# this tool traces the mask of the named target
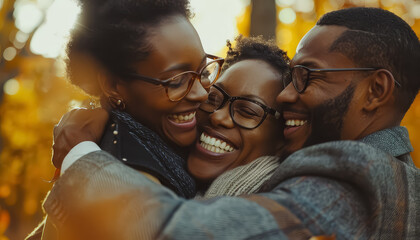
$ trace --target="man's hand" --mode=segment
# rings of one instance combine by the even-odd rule
[[[99,108],[94,109],[74,109],[64,115],[59,122],[54,128],[53,156],[52,161],[53,165],[57,168],[61,168],[63,160],[70,150],[79,143],[85,141],[91,141],[99,143],[109,117],[108,113],[105,109]]]

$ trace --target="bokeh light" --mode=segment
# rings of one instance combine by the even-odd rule
[[[14,14],[15,20],[15,24],[17,28],[26,33],[30,33],[40,24],[44,17],[42,12],[34,2],[26,1],[17,1],[15,4],[15,9]]]
[[[296,0],[276,0],[276,4],[281,7],[287,7],[292,5],[295,1]]]
[[[293,23],[296,19],[296,15],[295,11],[291,8],[283,8],[279,13],[279,18],[281,22],[285,24],[289,24]]]
[[[295,4],[294,5],[295,10],[299,12],[306,12],[304,13],[312,12],[314,9],[314,1],[312,0],[296,0]]]
[[[33,38],[31,42],[31,50],[33,53],[41,55],[48,58],[55,58],[63,53],[64,46],[68,40],[68,35],[70,30],[76,22],[80,9],[74,0],[57,0],[48,8],[46,16],[46,20],[39,28],[34,34]]]
[[[5,49],[3,53],[3,56],[5,60],[10,61],[14,59],[17,53],[17,50],[13,47],[9,47]]]
[[[19,82],[15,79],[11,79],[7,81],[6,82],[3,88],[4,92],[9,95],[15,95],[19,90],[20,86]]]
[[[196,0],[191,0],[190,3],[192,9],[195,14],[191,22],[197,30],[202,42],[205,51],[212,54],[216,54],[220,52],[221,48],[227,39],[233,40],[238,34],[238,30],[236,26],[236,18],[242,14],[251,1],[237,0],[214,0],[210,1]],[[199,14],[201,13],[213,13],[211,14]]]

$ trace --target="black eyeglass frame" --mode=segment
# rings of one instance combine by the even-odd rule
[[[187,71],[177,74],[174,76],[168,79],[163,80],[150,77],[135,73],[130,73],[124,74],[124,77],[131,78],[131,79],[140,80],[156,85],[160,85],[164,87],[165,89],[166,94],[170,101],[176,102],[182,100],[190,91],[195,80],[197,79],[201,82],[201,75],[205,68],[211,64],[215,62],[217,62],[220,66],[220,67],[214,81],[207,88],[211,87],[217,80],[220,76],[223,63],[224,63],[225,59],[214,55],[208,54],[206,54],[206,58],[214,59],[211,61],[205,64],[198,72],[194,71]],[[185,93],[180,97],[176,99],[175,100],[170,98],[168,92],[168,86],[174,78],[181,76],[179,75],[183,75],[185,74],[193,74],[194,77],[191,78],[188,84],[189,84],[187,89]]]
[[[267,116],[269,114],[273,115],[276,119],[279,119],[281,115],[278,111],[261,103],[261,102],[246,97],[236,96],[231,96],[227,93],[220,87],[216,85],[211,86],[215,88],[218,90],[222,93],[223,97],[223,99],[221,103],[213,112],[209,112],[204,110],[200,108],[202,111],[209,113],[214,113],[214,112],[223,108],[228,101],[230,102],[229,107],[229,113],[232,120],[235,124],[245,129],[249,129],[250,130],[254,129],[258,127],[263,123]],[[251,128],[247,127],[244,126],[238,123],[234,120],[233,114],[232,103],[236,100],[243,100],[251,102],[256,104],[260,106],[264,111],[264,115],[256,126]]]
[[[313,72],[332,72],[351,71],[375,71],[383,68],[341,68],[321,69],[314,69],[301,65],[297,65],[293,67],[291,73],[290,71],[291,76],[290,74],[291,81],[287,83],[283,80],[284,86],[285,89],[289,83],[292,82],[294,87],[297,92],[301,94],[302,93],[306,90],[310,78],[310,74]],[[307,70],[308,71],[304,85],[303,89],[299,91],[298,87],[295,85],[297,85],[293,79],[293,71],[297,68],[303,68]],[[397,86],[401,88],[401,84],[394,78],[394,80]]]

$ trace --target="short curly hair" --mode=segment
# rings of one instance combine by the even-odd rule
[[[290,64],[290,60],[286,52],[280,49],[276,44],[274,40],[266,40],[261,37],[263,36],[255,37],[245,37],[241,35],[235,39],[237,44],[233,47],[231,42],[228,39],[227,44],[228,50],[226,58],[222,68],[222,73],[234,64],[240,61],[252,59],[257,60],[261,60],[269,64],[281,74],[282,80],[287,77],[290,71],[289,64]]]
[[[400,88],[396,88],[395,93],[398,107],[401,113],[405,113],[413,102],[420,89],[420,79],[419,81],[420,70],[419,66],[420,60],[420,43],[418,38],[415,33],[405,21],[393,13],[379,8],[360,8],[351,8],[334,11],[326,14],[317,22],[317,26],[328,26],[332,25],[345,27],[349,29],[341,34],[331,46],[330,51],[336,51],[342,53],[359,66],[368,67],[385,68],[389,70],[397,81],[402,84]]]
[[[77,24],[70,34],[70,40],[67,46],[67,71],[72,83],[80,87],[89,94],[98,96],[101,94],[99,86],[94,80],[84,76],[80,71],[86,71],[91,69],[81,69],[86,61],[86,59],[91,59],[97,64],[108,72],[117,76],[130,71],[133,64],[143,60],[147,57],[151,50],[151,45],[147,39],[152,29],[167,19],[172,16],[182,16],[188,19],[191,15],[188,0],[78,0],[81,10]]]

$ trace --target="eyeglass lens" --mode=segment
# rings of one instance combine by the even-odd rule
[[[186,95],[191,88],[194,81],[197,76],[194,72],[186,72],[175,76],[171,80],[167,88],[168,97],[172,100],[178,100]],[[201,83],[203,88],[207,89],[216,81],[220,71],[221,65],[217,62],[210,62],[201,70],[200,75]]]
[[[235,98],[229,100],[229,110],[233,121],[238,125],[245,128],[254,128],[260,124],[264,117],[265,113],[264,109],[259,105],[251,101],[244,99],[240,99]],[[217,89],[218,88],[212,87],[209,93],[208,100],[200,105],[200,109],[207,112],[211,113],[219,109],[225,101],[224,99],[225,97],[222,92]]]
[[[235,123],[246,128],[253,128],[257,126],[258,126],[264,117],[265,112],[263,108],[259,105],[255,103],[242,99],[235,99],[235,100],[231,102],[231,104],[230,108],[231,114]]]
[[[294,85],[294,86],[298,92],[302,92],[305,87],[306,81],[307,83],[308,73],[309,73],[307,69],[300,67],[294,67],[292,71],[292,79],[291,79]]]

